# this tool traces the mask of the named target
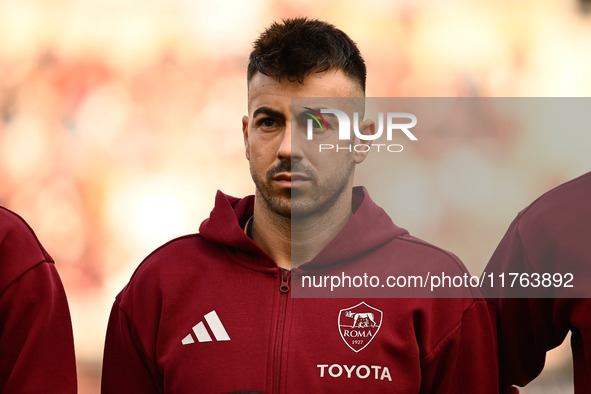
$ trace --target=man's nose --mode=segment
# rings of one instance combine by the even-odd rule
[[[300,160],[302,156],[301,147],[301,143],[295,140],[295,134],[292,133],[292,127],[289,121],[286,126],[279,146],[277,155],[279,159],[287,161]]]

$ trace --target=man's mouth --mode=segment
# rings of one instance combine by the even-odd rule
[[[309,181],[310,179],[308,176],[302,173],[282,172],[273,177],[273,181],[277,183],[282,187],[291,188],[298,187]]]

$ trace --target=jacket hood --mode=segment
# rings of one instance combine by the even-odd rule
[[[385,211],[373,202],[365,187],[353,187],[353,216],[347,224],[327,246],[314,258],[309,262],[301,266],[326,265],[344,261],[364,254],[382,245],[403,234],[408,234],[407,231],[395,225]],[[245,235],[242,226],[252,216],[254,207],[254,196],[248,196],[241,199],[227,195],[218,190],[215,200],[215,205],[209,217],[200,226],[200,234],[210,241],[222,244],[250,254],[262,254],[269,258],[252,240]]]
[[[242,198],[238,198],[225,194],[218,190],[215,199],[215,204],[209,218],[203,221],[199,230],[200,234],[209,241],[232,247],[245,252],[257,253],[261,250],[245,235],[242,227],[253,214],[254,206],[254,196],[252,195]]]

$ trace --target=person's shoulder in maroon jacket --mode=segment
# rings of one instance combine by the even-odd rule
[[[19,216],[0,206],[0,393],[77,393],[76,369],[71,321],[65,293],[53,261],[41,245],[32,230]]]
[[[485,270],[487,276],[493,275],[497,282],[493,287],[486,289],[487,294],[496,305],[498,312],[501,386],[506,387],[513,385],[524,386],[536,377],[544,368],[546,352],[562,343],[568,332],[572,332],[571,343],[574,367],[574,384],[576,393],[591,393],[591,285],[591,173],[587,173],[547,192],[518,214],[498,246]],[[505,274],[505,288],[500,287],[499,276]],[[508,284],[513,277],[518,277],[512,289]]]

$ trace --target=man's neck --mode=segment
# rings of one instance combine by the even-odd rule
[[[291,269],[311,260],[345,227],[352,215],[352,193],[347,193],[328,209],[308,217],[294,219],[280,215],[271,211],[260,198],[255,198],[252,233],[254,242],[260,247],[282,268]]]

